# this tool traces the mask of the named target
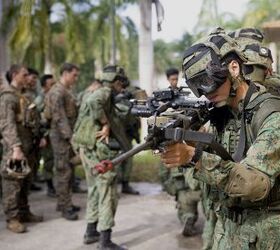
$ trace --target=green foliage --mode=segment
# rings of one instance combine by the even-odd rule
[[[141,181],[148,182],[159,182],[159,173],[158,175],[159,170],[159,166],[160,162],[159,157],[153,155],[151,151],[146,151],[134,156],[133,161],[133,169],[131,175],[131,181],[137,182]]]

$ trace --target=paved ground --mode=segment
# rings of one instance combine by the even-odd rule
[[[162,192],[160,186],[156,184],[141,183],[137,183],[133,186],[142,192],[140,196],[122,195],[120,199],[116,219],[116,224],[113,234],[113,240],[117,243],[124,245],[130,249],[139,250],[157,250],[201,249],[202,243],[200,235],[189,238],[184,238],[181,234],[181,226],[176,217],[175,203],[173,198]],[[0,205],[0,250],[78,250],[96,249],[96,244],[84,246],[82,242],[82,239],[86,223],[84,219],[85,209],[86,195],[82,194],[74,195],[74,203],[83,207],[80,213],[80,220],[74,222],[70,222],[60,217],[59,213],[55,211],[55,199],[46,197],[44,191],[37,193],[32,193],[30,197],[31,201],[32,211],[37,214],[44,214],[45,222],[37,224],[30,224],[28,233],[18,235],[12,233],[5,229],[4,217],[2,208]],[[198,230],[202,231],[203,220],[201,217],[197,223]]]

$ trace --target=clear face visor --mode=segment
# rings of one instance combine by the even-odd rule
[[[221,84],[220,84],[216,82],[208,76],[206,72],[204,72],[197,75],[190,79],[186,80],[186,82],[188,86],[197,97],[201,97],[202,95],[206,95],[214,91],[219,88]]]

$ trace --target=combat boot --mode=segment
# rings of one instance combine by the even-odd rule
[[[43,216],[36,215],[32,214],[29,210],[28,212],[22,214],[21,217],[21,222],[34,223],[38,223],[43,221]]]
[[[127,248],[122,247],[116,244],[111,241],[111,229],[107,229],[109,230],[101,231],[99,242],[98,249],[101,250],[127,250]]]
[[[87,226],[86,231],[84,235],[84,241],[83,239],[84,244],[91,244],[97,242],[99,240],[100,234],[97,230],[96,227],[97,229],[97,222],[93,223],[88,223]]]
[[[81,208],[80,206],[72,205],[71,207],[74,212],[78,212],[82,209]],[[56,209],[56,211],[60,212],[63,211],[64,207],[65,206],[57,204]]]
[[[122,193],[134,195],[138,195],[141,194],[130,186],[128,181],[123,181],[122,184]]]
[[[195,219],[191,217],[187,219],[185,224],[184,227],[183,232],[182,230],[182,235],[186,237],[194,236],[196,233],[196,231],[194,227],[195,221]]]
[[[22,233],[26,232],[26,228],[24,224],[22,224],[18,218],[14,218],[7,221],[7,229],[8,229],[13,232],[16,233]]]
[[[46,181],[47,185],[47,196],[54,198],[57,197],[55,187],[54,187],[52,179],[50,179]]]
[[[72,207],[64,209],[63,209],[62,213],[62,217],[68,220],[69,220],[73,221],[78,219],[78,215],[77,215],[76,211],[74,211]]]

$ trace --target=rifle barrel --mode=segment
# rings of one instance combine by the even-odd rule
[[[113,165],[114,166],[129,158],[134,155],[141,151],[151,148],[154,142],[151,140],[152,141],[148,141],[137,146],[126,152],[121,154],[112,160],[111,162]]]

